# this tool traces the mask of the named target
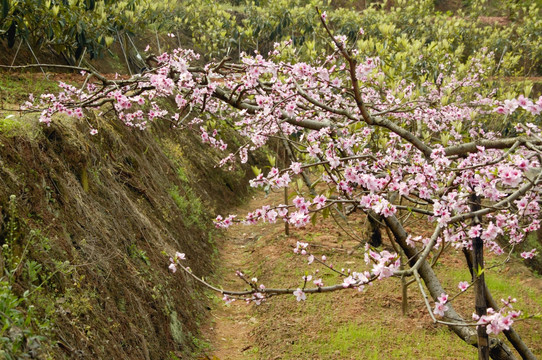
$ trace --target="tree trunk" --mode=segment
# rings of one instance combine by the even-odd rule
[[[409,246],[406,242],[408,235],[399,220],[394,215],[383,219],[392,232],[397,242],[404,251],[406,256],[410,259],[410,264],[414,265],[419,257],[419,253],[417,249]],[[418,271],[433,299],[436,300],[441,294],[445,292],[438,278],[428,262],[424,260]],[[516,359],[512,352],[503,342],[496,338],[492,338],[489,344],[489,354],[492,359],[497,360],[514,360]],[[477,347],[477,334],[475,330],[467,326],[455,325],[448,325],[449,328],[468,344]],[[445,312],[446,317],[459,323],[464,323],[465,321],[455,310],[451,304],[447,304],[449,309]]]
[[[504,334],[522,358],[524,360],[538,360],[514,329],[512,326],[509,330],[503,330]],[[499,311],[499,306],[492,296],[486,284],[485,293],[487,304],[495,310],[495,311]],[[472,258],[471,252],[465,249],[463,250],[471,276],[474,277]]]
[[[475,304],[476,314],[480,317],[487,315],[487,307],[485,290],[486,290],[484,269],[483,246],[483,241],[480,234],[472,239],[473,255],[473,275],[475,298]],[[489,360],[489,338],[486,330],[487,326],[478,326],[477,328],[478,356],[479,360]],[[474,212],[480,210],[480,198],[474,193],[470,195],[471,207],[471,211]],[[472,226],[476,226],[480,224],[480,220],[476,217],[472,221]]]

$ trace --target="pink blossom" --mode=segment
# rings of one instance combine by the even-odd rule
[[[372,272],[374,275],[378,276],[379,279],[383,279],[392,276],[394,273],[399,267],[399,260],[391,264],[387,265],[387,261],[383,260],[382,260],[375,264],[373,265]]]
[[[265,301],[265,295],[261,293],[258,292],[253,294],[252,298],[248,299],[247,298],[247,302],[249,301],[253,301],[256,305],[260,305],[261,303],[261,302]]]
[[[517,108],[519,104],[517,100],[515,99],[508,99],[504,101],[504,108],[505,108],[507,112],[505,113],[509,114],[513,113]]]
[[[300,301],[305,301],[306,299],[306,295],[299,287],[297,290],[293,292],[293,295],[296,296],[296,300],[299,302]]]
[[[277,209],[278,216],[282,217],[283,218],[287,216],[288,212],[288,208],[284,205],[279,205],[279,207]]]
[[[297,196],[293,201],[293,203],[301,212],[305,213],[308,211],[309,203],[305,201],[306,200],[302,197]]]
[[[530,99],[526,98],[522,95],[519,95],[518,99],[517,97],[517,102],[519,106],[520,106],[524,109],[526,109],[533,105],[533,103]]]
[[[505,107],[501,106],[500,106],[496,108],[495,111],[500,114],[507,114],[508,112],[508,111]]]
[[[386,207],[381,211],[381,214],[385,217],[389,217],[395,214],[396,212],[396,207],[392,205],[390,205]]]
[[[326,205],[326,202],[327,198],[323,195],[317,195],[313,200],[313,204],[315,204],[317,209],[320,209]]]
[[[276,211],[272,209],[266,213],[266,217],[269,222],[271,223],[275,223],[276,221],[277,215],[278,215],[277,211]]]
[[[225,294],[222,299],[227,304],[233,303],[231,302],[235,301],[235,299],[230,297],[229,296]]]
[[[524,259],[530,259],[534,258],[537,254],[537,250],[538,249],[534,248],[528,252],[523,252],[521,253],[521,257]]]
[[[500,165],[498,173],[503,185],[507,185],[513,187],[517,186],[520,182],[522,179],[522,172],[510,166],[506,165]]]
[[[433,312],[435,315],[443,317],[445,312],[449,309],[448,306],[443,303],[439,302],[437,303],[435,303],[435,307],[433,311]]]
[[[317,144],[315,144],[308,147],[307,150],[309,152],[310,156],[317,159],[319,154],[323,153],[322,152],[322,151]]]
[[[351,276],[349,276],[343,280],[343,285],[342,283],[343,288],[347,288],[351,286],[356,284],[357,282],[358,281]]]
[[[487,308],[487,313],[489,314],[479,317],[477,324],[482,325],[486,325],[486,330],[487,334],[498,334],[505,330],[509,330],[511,325],[513,324],[513,316],[509,314],[505,316],[502,312],[502,308],[500,312],[495,312],[492,308]]]
[[[295,226],[296,227],[302,227],[308,224],[310,219],[309,215],[308,215],[301,211],[297,211],[290,215],[290,218],[289,223]]]
[[[503,231],[492,222],[490,222],[487,227],[483,232],[481,236],[481,238],[485,241],[489,241],[495,239],[498,235],[503,233]]]
[[[463,282],[459,282],[458,287],[461,291],[465,291],[469,287],[469,283],[466,281],[461,281]]]
[[[324,284],[321,278],[317,279],[312,282],[318,287],[323,287],[324,285]]]
[[[221,216],[219,215],[215,218],[214,222],[216,227],[219,228],[227,228],[233,224],[233,219],[237,216],[233,215],[230,215],[226,218],[225,219]]]
[[[481,236],[481,227],[480,225],[476,225],[476,226],[471,227],[469,231],[469,237],[472,238],[476,238]]]
[[[268,179],[275,177],[278,175],[279,175],[279,170],[277,168],[273,167],[269,172],[267,176]]]
[[[292,162],[292,164],[290,166],[291,169],[294,174],[300,174],[302,171],[302,164],[298,162]]]
[[[509,314],[512,319],[518,318],[521,314],[521,311],[510,311]]]

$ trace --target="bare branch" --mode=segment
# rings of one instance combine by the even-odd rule
[[[512,147],[517,142],[524,145],[527,141],[537,145],[542,145],[542,141],[535,138],[521,137],[514,137],[512,138],[508,138],[489,140],[479,140],[472,142],[447,147],[444,149],[446,156],[459,155],[459,156],[464,155],[471,153],[475,153],[479,151],[478,147],[482,147],[486,149],[504,149]]]

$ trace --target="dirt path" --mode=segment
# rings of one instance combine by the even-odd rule
[[[210,357],[214,359],[226,360],[227,359],[240,359],[244,358],[244,354],[252,345],[253,341],[250,334],[256,321],[255,317],[251,317],[251,307],[246,304],[238,301],[227,305],[222,302],[214,304],[212,311],[212,323],[208,330],[209,339],[213,347]],[[238,231],[233,230],[231,234],[228,234],[221,250],[222,254],[221,259],[224,276],[222,286],[225,288],[237,288],[241,285],[238,278],[235,275],[235,271],[244,267],[250,254],[247,250],[247,244],[251,238],[241,236],[237,237],[233,233]]]
[[[254,353],[255,340],[252,333],[259,321],[252,304],[248,305],[240,301],[235,301],[227,305],[221,300],[212,305],[211,316],[211,323],[202,330],[204,335],[212,345],[208,355],[210,359],[219,360],[252,359],[258,358]],[[283,228],[283,224],[260,224],[250,227],[238,224],[233,226],[223,233],[223,238],[220,242],[220,273],[223,277],[220,285],[224,288],[237,290],[245,288],[244,283],[234,274],[238,270],[245,271],[259,263],[255,256],[254,245],[263,233],[274,232]],[[259,194],[246,204],[231,212],[241,215],[268,202],[271,198],[264,198],[263,194]],[[281,200],[277,193],[272,196],[273,200]]]

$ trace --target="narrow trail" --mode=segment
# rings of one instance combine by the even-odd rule
[[[254,310],[255,305],[245,303],[241,301],[235,301],[227,305],[221,300],[212,304],[210,323],[203,330],[204,335],[212,346],[207,356],[213,360],[257,359],[254,353],[255,340],[252,333],[259,321]],[[222,275],[221,286],[226,289],[243,289],[247,286],[234,274],[238,270],[243,271],[258,264],[260,261],[255,257],[254,244],[263,234],[268,234],[284,228],[284,224],[270,224],[266,223],[253,226],[248,226],[236,224],[223,233],[222,238],[219,243],[220,255],[220,274]],[[271,200],[280,200],[279,194],[272,194],[271,197],[264,198],[263,194],[258,193],[247,203],[231,212],[241,216]]]
[[[226,306],[224,303],[215,303],[212,309],[211,318],[212,323],[209,328],[210,336],[210,341],[213,347],[210,358],[223,360],[230,359],[243,359],[243,353],[251,347],[253,342],[250,334],[256,320],[255,318],[250,316],[251,310],[247,304],[238,301]],[[226,288],[240,287],[239,279],[235,276],[235,271],[244,267],[246,260],[250,255],[247,249],[247,244],[250,240],[250,238],[231,236],[234,234],[229,234],[225,240],[222,249],[221,263],[223,267],[222,271],[224,274],[222,286]]]

